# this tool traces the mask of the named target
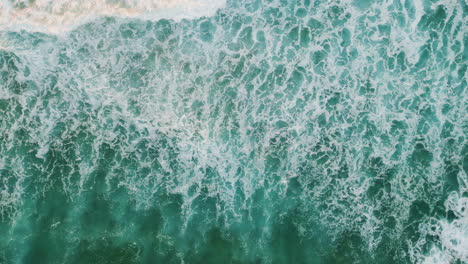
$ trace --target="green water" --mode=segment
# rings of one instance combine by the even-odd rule
[[[391,263],[468,263],[468,180],[467,1],[397,1],[231,0],[213,16],[181,20],[100,17],[61,35],[24,30],[0,30],[0,106],[0,263]]]

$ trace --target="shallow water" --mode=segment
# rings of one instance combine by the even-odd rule
[[[468,188],[467,1],[382,1],[246,0],[210,2],[204,0],[154,1],[18,1],[4,0],[0,5],[0,263],[468,263]]]

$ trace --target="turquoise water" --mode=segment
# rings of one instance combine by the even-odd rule
[[[410,1],[230,0],[215,13],[183,19],[110,16],[99,16],[60,33],[21,24],[0,28],[0,263],[446,263],[468,263],[468,184],[467,1]],[[13,6],[20,11],[34,0]]]

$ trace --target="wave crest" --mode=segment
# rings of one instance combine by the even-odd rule
[[[210,0],[96,0],[92,1],[88,0],[8,0],[10,1],[0,2],[0,30],[15,30],[20,29],[52,33],[56,34],[65,32],[98,17],[105,16],[128,17],[138,17],[143,19],[156,20],[164,18],[179,20],[213,15],[216,11],[224,6],[226,1],[222,0],[208,1]]]

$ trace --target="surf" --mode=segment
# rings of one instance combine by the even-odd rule
[[[37,0],[33,1],[15,0],[9,0],[0,3],[0,30],[21,30],[34,31],[46,33],[59,34],[67,32],[81,25],[100,17],[109,16],[127,18],[139,18],[147,20],[172,19],[178,21],[184,19],[190,19],[213,15],[219,9],[225,6],[227,0],[148,0],[144,1],[136,0],[97,0],[93,1],[83,0]]]

